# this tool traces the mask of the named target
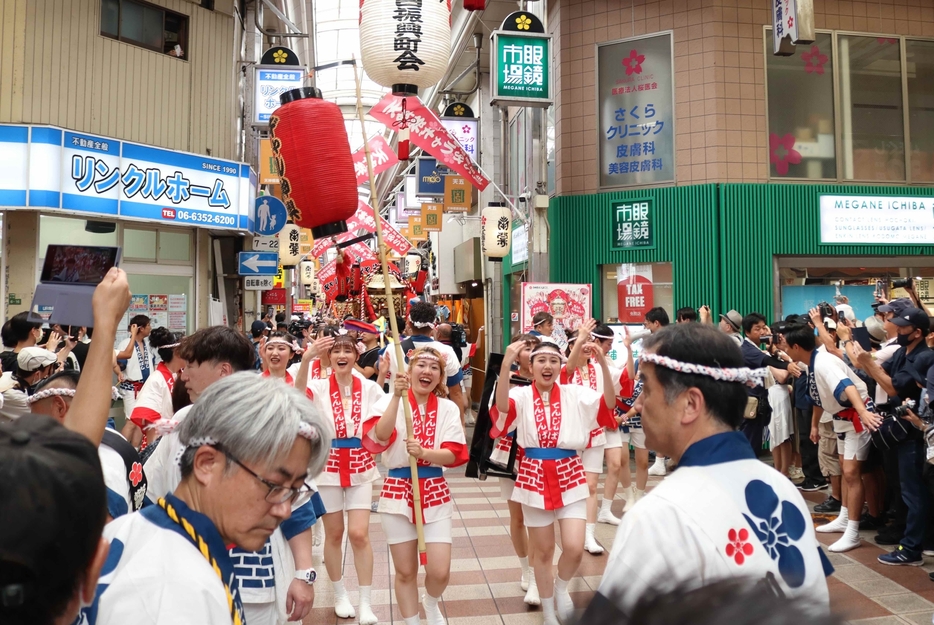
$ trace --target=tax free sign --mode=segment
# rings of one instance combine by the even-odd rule
[[[52,209],[100,216],[221,229],[248,230],[252,228],[252,208],[255,195],[255,175],[246,164],[148,146],[46,126],[0,125],[0,207]]]

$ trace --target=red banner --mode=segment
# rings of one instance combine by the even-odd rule
[[[381,135],[377,135],[368,142],[374,171],[374,175],[381,173],[400,161],[388,142]],[[352,154],[354,164],[354,168],[358,185],[361,185],[367,181],[369,177],[365,154],[365,149],[362,148]]]
[[[369,232],[375,232],[376,228],[371,207],[361,200],[356,213],[347,221],[348,232],[335,238],[327,237],[316,240],[311,252],[312,258],[318,258],[336,242],[341,243],[357,237],[357,231],[362,230]],[[409,241],[385,219],[381,218],[381,224],[386,245],[400,255],[405,255],[411,247]]]
[[[643,322],[647,312],[654,307],[654,294],[651,265],[622,265],[617,268],[618,319],[621,324],[639,324]]]
[[[482,191],[488,186],[490,181],[481,173],[468,154],[454,137],[444,127],[435,113],[424,106],[416,96],[404,98],[388,94],[368,112],[371,116],[393,130],[398,131],[398,123],[403,119],[403,102],[405,102],[405,116],[410,134],[410,141],[435,158],[442,164],[464,176],[475,186]]]
[[[264,305],[285,305],[287,301],[286,291],[283,287],[278,289],[274,289],[262,291],[261,302]]]

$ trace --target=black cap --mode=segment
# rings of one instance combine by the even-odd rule
[[[44,415],[25,415],[14,422],[0,424],[0,564],[0,623],[24,610],[31,611],[42,602],[54,605],[63,599],[72,597],[77,579],[87,568],[97,549],[106,518],[106,491],[97,448],[85,437],[69,430],[52,418]]]
[[[930,319],[926,313],[917,308],[907,308],[897,316],[893,316],[890,322],[899,327],[905,327],[912,326],[917,329],[921,330],[923,335],[928,334],[930,327]]]

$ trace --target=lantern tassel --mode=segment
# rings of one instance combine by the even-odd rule
[[[407,110],[407,98],[403,97],[402,100],[400,119],[392,125],[398,127],[397,135],[398,141],[397,153],[400,160],[408,160],[410,155],[410,146]]]

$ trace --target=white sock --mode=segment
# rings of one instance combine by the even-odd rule
[[[372,586],[360,586],[359,588],[360,604],[370,606],[371,604],[371,592]]]
[[[847,538],[857,539],[859,535],[859,521],[851,520],[847,522],[847,527],[845,532],[844,537]]]
[[[346,596],[346,591],[342,579],[337,581],[332,581],[332,585],[334,590],[335,596],[338,597]]]
[[[564,594],[568,593],[568,589],[569,581],[563,580],[560,577],[556,576],[555,581],[555,590],[557,595],[559,593]]]
[[[542,604],[544,620],[547,624],[549,617],[552,621],[556,620],[555,604],[553,597],[549,597],[545,598],[543,596],[542,600]]]
[[[608,499],[604,498],[601,503],[601,511],[609,511],[611,506],[613,502],[611,499]]]
[[[585,532],[592,537],[595,531],[595,523],[586,523],[585,528]]]
[[[404,621],[405,625],[420,625],[420,618],[418,614],[414,616],[410,617],[404,617]]]
[[[439,598],[432,597],[431,595],[426,592],[423,603],[426,610],[429,608],[436,609],[438,605]]]
[[[848,510],[846,506],[841,506],[841,510],[838,516],[838,520],[849,523]],[[858,528],[858,521],[857,523],[857,530]]]
[[[519,557],[520,565],[522,569],[523,573],[523,575],[525,575],[529,569],[529,558],[527,557]]]

